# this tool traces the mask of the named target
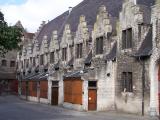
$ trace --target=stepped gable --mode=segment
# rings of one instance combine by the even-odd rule
[[[46,34],[48,41],[49,42],[50,42],[52,34],[53,31],[56,30],[58,31],[59,34],[59,32],[62,28],[62,25],[64,25],[64,23],[68,15],[68,11],[65,12],[51,21],[44,25],[37,37],[37,39],[41,45],[42,39],[43,41],[43,36],[45,36]]]

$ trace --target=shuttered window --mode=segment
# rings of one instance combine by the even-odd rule
[[[82,81],[81,80],[77,80],[73,79],[75,80],[65,80],[64,83],[64,101],[69,103],[76,104],[80,104],[81,106],[82,102]]]
[[[48,96],[48,81],[40,81],[40,98],[46,98],[47,100]]]
[[[123,92],[125,90],[127,92],[133,92],[133,88],[132,77],[132,72],[123,72],[122,75],[122,84]]]
[[[28,85],[30,86],[28,88],[29,92],[29,96],[37,97],[37,82],[33,81],[29,81]]]
[[[96,39],[96,54],[103,54],[103,37],[100,37]]]
[[[82,58],[82,48],[83,44],[81,43],[79,44],[77,44],[77,58]]]
[[[122,32],[122,49],[125,49],[132,48],[132,28],[128,28],[130,29],[124,30]]]

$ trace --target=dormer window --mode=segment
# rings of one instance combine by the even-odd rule
[[[54,52],[51,52],[50,55],[50,63],[54,63]]]
[[[96,54],[98,55],[99,54],[103,54],[103,37],[100,37],[96,39]]]
[[[128,28],[130,29],[123,30],[122,33],[122,49],[127,49],[132,48],[132,28]]]
[[[84,44],[81,43],[79,44],[77,44],[77,58],[82,58],[82,45]]]
[[[66,61],[67,59],[67,48],[62,48],[62,61]]]

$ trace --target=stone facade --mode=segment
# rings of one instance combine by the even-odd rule
[[[21,78],[19,79],[21,82],[26,81],[36,80],[37,83],[41,83],[41,78],[45,79],[48,83],[47,99],[42,100],[46,103],[55,104],[53,99],[58,100],[58,104],[66,107],[83,111],[87,111],[93,109],[98,111],[115,110],[128,113],[152,115],[159,115],[159,97],[158,80],[159,58],[159,22],[159,1],[157,0],[156,4],[151,8],[150,4],[154,1],[145,2],[138,0],[124,0],[122,4],[113,2],[116,6],[114,10],[112,9],[106,1],[101,0],[102,2],[98,5],[95,0],[93,2],[89,2],[89,0],[85,0],[80,4],[73,8],[71,12],[66,12],[54,19],[50,22],[42,25],[36,34],[36,37],[28,44],[24,44],[22,54],[18,60],[19,64],[19,71],[21,71]],[[74,93],[75,91],[70,92],[79,81],[81,81],[82,85],[77,87],[76,92],[82,89],[82,93]],[[94,90],[95,99],[96,103],[92,106],[90,102],[92,99]],[[97,8],[95,11],[88,9],[88,7]],[[82,4],[86,4],[88,11],[82,11],[86,9]],[[70,100],[70,96],[72,96],[72,102],[66,102]],[[33,57],[35,59],[35,63],[33,66]],[[70,84],[70,89],[65,87]],[[54,93],[56,89],[58,89],[58,93]],[[36,76],[37,73],[43,75]],[[71,81],[75,84],[68,83]],[[54,97],[58,94],[58,98]],[[74,104],[78,102],[82,104]],[[38,96],[35,100],[38,101]],[[32,69],[30,73],[30,68]]]

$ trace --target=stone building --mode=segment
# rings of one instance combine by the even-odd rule
[[[0,57],[0,95],[3,92],[9,92],[18,93],[18,82],[16,78],[16,55],[17,57],[16,51],[11,51],[7,53],[4,57]]]
[[[18,62],[20,64],[18,70],[20,71],[19,78],[21,97],[34,101],[55,105],[61,105],[65,107],[85,111],[93,110],[104,111],[115,110],[128,113],[152,115],[159,115],[159,98],[159,79],[158,75],[159,71],[159,53],[158,49],[159,33],[159,16],[160,2],[152,0],[83,0],[81,3],[74,7],[73,7],[71,11],[67,11],[62,14],[48,23],[43,22],[35,35],[34,39],[28,44],[24,45],[22,53]]]

